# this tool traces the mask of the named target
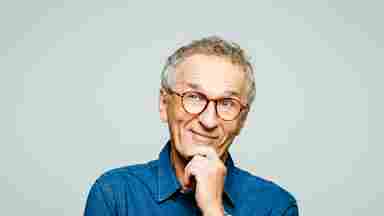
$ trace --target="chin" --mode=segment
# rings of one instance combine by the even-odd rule
[[[215,143],[217,142],[206,143],[208,142],[196,141],[191,141],[189,140],[183,143],[185,144],[181,146],[185,155],[189,157],[194,155],[193,154],[196,147],[197,148],[203,146],[212,147],[217,153],[221,153],[222,149],[219,149],[220,144]]]

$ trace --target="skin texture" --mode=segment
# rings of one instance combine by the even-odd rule
[[[242,111],[238,118],[232,121],[224,121],[217,116],[214,102],[210,102],[205,110],[199,115],[193,115],[189,114],[183,109],[181,99],[178,95],[167,93],[163,88],[160,92],[160,101],[159,105],[160,117],[162,121],[168,124],[171,136],[171,159],[179,181],[184,189],[191,188],[195,189],[195,197],[198,205],[204,215],[223,215],[222,196],[226,169],[223,162],[227,157],[228,148],[243,126],[247,116],[248,110]],[[176,83],[173,90],[179,93],[193,90],[206,94],[208,98],[233,97],[239,99],[243,105],[247,104],[247,94],[245,73],[240,66],[232,64],[229,60],[223,57],[196,54],[186,58],[176,66]]]

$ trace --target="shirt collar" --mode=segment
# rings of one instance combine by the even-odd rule
[[[176,176],[175,171],[171,162],[170,154],[171,150],[171,143],[169,140],[161,151],[159,155],[158,180],[158,186],[157,201],[161,202],[169,198],[173,194],[181,189],[181,185]],[[229,203],[234,207],[234,197],[235,193],[233,185],[234,177],[234,163],[230,154],[228,154],[228,157],[225,163],[227,170],[227,174],[225,179],[224,190],[225,195],[228,199]]]
[[[235,172],[234,170],[235,168],[233,160],[230,154],[228,152],[228,156],[225,162],[225,166],[227,167],[227,174],[225,178],[224,188],[224,192],[228,199],[230,204],[234,207],[235,205],[235,199],[234,201],[235,195],[235,189],[234,184],[233,184],[235,179],[234,172]]]
[[[159,155],[158,179],[158,192],[157,201],[160,202],[164,201],[164,200],[169,198],[170,196],[181,188],[181,186],[177,178],[170,159],[171,145],[170,141],[168,141],[164,148],[162,150]]]

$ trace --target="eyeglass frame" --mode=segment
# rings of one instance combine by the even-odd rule
[[[221,120],[226,121],[233,121],[237,119],[240,115],[242,111],[248,109],[249,107],[249,105],[243,105],[239,99],[234,98],[230,97],[226,97],[210,98],[205,94],[201,92],[193,90],[184,92],[183,93],[179,93],[175,91],[170,88],[166,88],[166,92],[167,91],[172,94],[174,94],[180,97],[182,106],[185,112],[189,113],[188,114],[197,116],[204,112],[207,108],[210,102],[213,101],[215,105],[215,110],[216,114]],[[223,118],[218,114],[217,105],[217,101],[222,100],[224,99],[230,99],[234,100],[238,102],[240,106],[240,109],[237,115],[232,119],[228,120]],[[197,93],[198,94],[204,96],[207,102],[206,103],[203,109],[198,113],[192,113],[190,112],[185,108],[183,100],[184,100],[184,96],[188,93],[192,93],[191,92]]]

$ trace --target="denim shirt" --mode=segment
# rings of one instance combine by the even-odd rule
[[[159,215],[163,216],[174,215],[180,216],[197,215],[202,215],[202,214],[196,203],[193,192],[185,193],[181,193],[181,186],[175,174],[170,158],[170,142],[168,142],[162,150],[158,160],[151,161],[147,163],[118,168],[107,172],[97,179],[91,188],[87,200],[84,213],[85,216],[154,216]],[[296,202],[292,195],[277,185],[271,182],[255,176],[235,166],[230,155],[225,163],[227,170],[227,175],[225,179],[223,198],[223,204],[226,215],[240,216],[247,215],[292,216],[298,216],[298,210]]]

